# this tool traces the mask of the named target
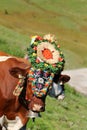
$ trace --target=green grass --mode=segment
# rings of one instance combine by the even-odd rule
[[[0,3],[0,9],[4,14],[5,9],[6,10],[9,12],[7,13],[12,12],[21,12],[19,11],[24,12],[25,9],[25,11],[28,10],[29,6],[30,5],[28,5],[22,0],[1,0]]]
[[[66,97],[63,101],[59,101],[55,99],[48,96],[46,102],[46,110],[43,114],[42,112],[42,117],[40,118],[36,118],[35,124],[30,118],[30,121],[28,122],[28,126],[30,129],[28,130],[86,130],[87,128],[87,113],[86,109],[87,105],[86,97],[78,93],[73,89],[71,88],[67,85],[66,86]]]
[[[24,35],[23,35],[12,30],[2,26],[0,26],[0,50],[3,51],[4,51],[12,55],[14,55],[22,57],[24,56],[24,53],[25,55],[27,51],[27,47],[29,46],[29,40],[30,40],[28,36]]]
[[[25,37],[28,37],[30,42],[30,36],[33,35],[43,35],[49,33],[55,34],[57,38],[58,42],[61,46],[65,55],[66,60],[66,64],[65,69],[72,69],[76,68],[87,67],[87,57],[86,55],[87,51],[87,47],[86,43],[87,39],[87,14],[86,16],[87,8],[87,1],[83,0],[65,0],[53,0],[31,0],[33,1],[27,0],[2,0],[4,1],[0,1],[0,25],[4,26],[4,29],[6,26],[6,30],[4,32],[5,36],[6,34],[10,32],[10,36],[6,36],[9,37],[6,42],[14,43],[19,44],[20,41],[24,42],[25,42]],[[22,44],[22,51],[24,46],[24,49],[26,44],[26,49],[29,42],[28,43],[27,41],[25,45]],[[16,36],[14,39],[13,36],[11,34],[12,30],[15,34]],[[1,37],[1,41],[6,38],[2,38],[3,32],[1,32],[0,31]],[[5,14],[5,8],[8,12],[8,14]],[[19,37],[20,40],[19,42],[16,39]],[[1,31],[3,30],[1,26],[0,29]],[[1,47],[0,47],[1,49],[3,48]],[[17,31],[17,36],[16,34]]]
[[[57,38],[58,44],[60,44],[62,50],[65,56],[66,63],[65,65],[65,69],[72,69],[84,67],[87,67],[87,1],[85,0],[32,0],[1,0],[0,3],[0,51],[4,51],[10,54],[22,57],[27,53],[27,48],[29,45],[30,41],[30,37],[33,35],[43,35],[49,33],[55,34]],[[86,130],[87,128],[87,104],[86,97],[78,93],[67,85],[66,86],[66,93],[65,91],[66,96],[65,100],[61,101],[59,101],[53,98],[47,97],[46,104],[46,111],[40,114],[42,114],[42,118],[37,118],[35,123],[33,123],[31,119],[28,124],[29,130]]]

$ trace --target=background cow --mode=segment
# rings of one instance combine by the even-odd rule
[[[18,130],[24,126],[27,122],[29,118],[28,115],[30,110],[36,112],[41,112],[45,110],[45,99],[46,95],[44,98],[39,98],[35,96],[33,96],[32,87],[28,79],[28,74],[30,66],[31,66],[29,62],[24,59],[15,57],[13,57],[3,52],[0,52],[0,87],[0,126],[1,126],[0,130],[1,130],[4,125],[7,129],[8,130]],[[19,93],[21,93],[17,96],[16,97],[13,93],[17,85],[20,85],[18,86],[22,87],[22,92],[19,88]],[[21,85],[18,84],[20,84],[19,81],[21,80],[23,81]]]
[[[70,76],[61,74],[55,74],[54,79],[53,77],[53,82],[52,87],[49,91],[48,95],[55,98],[63,100],[61,99],[64,99],[65,95],[65,83],[69,81],[70,80]]]

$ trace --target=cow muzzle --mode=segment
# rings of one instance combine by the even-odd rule
[[[39,113],[40,112],[44,112],[45,110],[45,106],[44,105],[36,104],[34,103],[33,105],[33,102],[29,108],[30,111],[31,109],[31,111]]]
[[[33,107],[33,111],[41,112],[45,111],[45,107],[38,104],[34,104]]]
[[[31,111],[39,113],[40,112],[44,112],[45,110],[45,101],[40,98],[38,98],[34,96],[29,104],[29,110],[31,110]]]
[[[33,119],[37,117],[41,117],[40,112],[44,111],[44,107],[38,104],[34,104],[32,110],[29,111],[28,117],[32,118]]]

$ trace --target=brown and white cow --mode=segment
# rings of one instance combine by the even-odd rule
[[[30,82],[28,81],[28,77],[27,77],[29,69],[31,65],[30,64],[27,60],[24,59],[11,56],[3,52],[0,52],[0,127],[1,125],[0,130],[5,130],[5,126],[6,128],[6,130],[18,130],[22,128],[27,122],[29,118],[28,115],[30,111],[38,112],[43,112],[45,109],[45,99],[46,95],[44,98],[39,98],[35,96],[33,96],[32,88]],[[15,96],[13,93],[19,81],[20,76],[21,74],[21,78],[22,76],[24,81],[22,85],[23,89],[20,94],[19,96]]]

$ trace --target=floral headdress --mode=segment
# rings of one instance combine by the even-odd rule
[[[48,90],[52,84],[53,79],[54,75],[54,74],[59,73],[63,70],[65,61],[64,58],[64,56],[61,50],[60,51],[60,46],[56,44],[56,40],[54,36],[55,35],[52,35],[48,34],[43,37],[39,36],[34,36],[32,37],[30,45],[28,49],[28,53],[29,59],[31,63],[32,66],[29,72],[29,81],[31,82],[32,86],[32,90],[35,96],[36,95],[37,97],[41,97],[45,96]]]
[[[29,59],[33,67],[36,69],[46,70],[50,72],[54,73],[54,74],[62,71],[64,67],[65,59],[64,61],[64,56],[61,50],[60,49],[60,45],[58,45],[56,44],[56,40],[54,36],[54,35],[49,34],[47,35],[43,36],[45,37],[37,36],[33,36],[31,42],[30,47],[28,49],[28,53]]]

